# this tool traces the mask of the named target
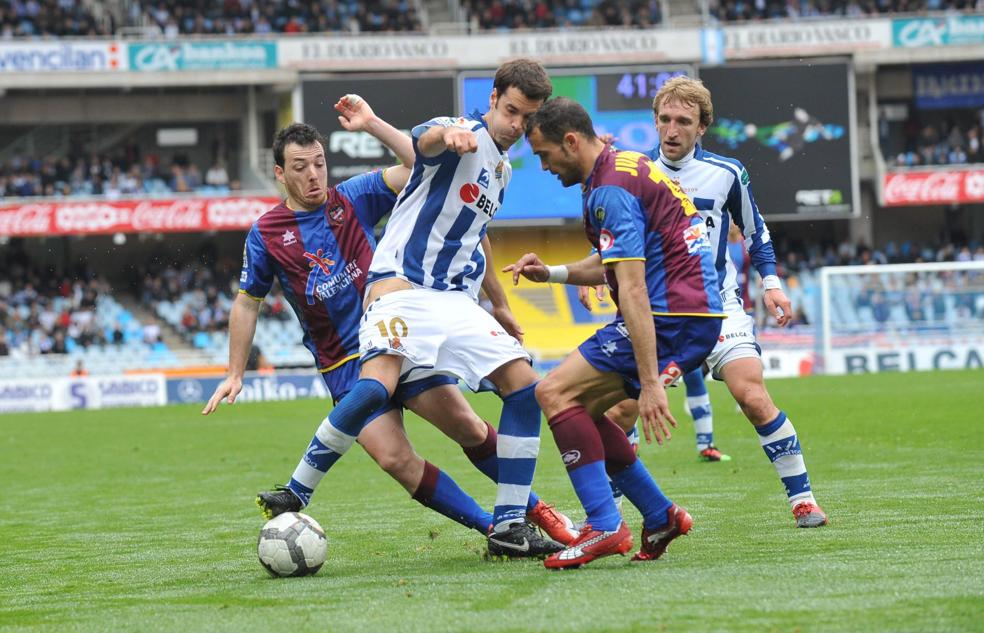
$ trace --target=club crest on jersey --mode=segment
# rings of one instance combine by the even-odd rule
[[[684,229],[683,236],[689,255],[694,255],[704,250],[710,250],[710,243],[707,237],[707,228],[703,221],[692,225]]]
[[[288,229],[284,233],[282,237],[283,241],[283,246],[289,246],[297,243],[296,237],[294,233]]]
[[[482,187],[486,189],[489,187],[490,181],[490,176],[488,170],[484,168],[482,168],[477,179],[477,183]]]
[[[615,243],[615,236],[607,229],[601,229],[599,236],[599,251],[606,251],[613,247]]]
[[[344,219],[344,214],[345,210],[343,205],[337,205],[328,210],[328,216],[330,221],[333,225],[337,226],[342,224]]]
[[[604,207],[600,206],[595,209],[594,213],[595,217],[598,222],[602,222],[604,220],[606,213]]]

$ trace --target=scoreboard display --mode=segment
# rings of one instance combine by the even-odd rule
[[[565,96],[577,101],[588,111],[599,135],[609,133],[616,137],[616,144],[620,149],[647,151],[658,145],[652,110],[652,101],[657,91],[669,78],[679,75],[693,75],[692,67],[685,65],[668,66],[580,69],[549,69],[555,96]],[[534,155],[524,137],[509,150],[513,176],[501,208],[494,218],[501,221],[532,221],[556,218],[577,219],[581,218],[581,196],[579,187],[564,188],[553,174],[542,171],[539,159]],[[480,75],[462,74],[458,81],[459,113],[487,112],[493,82],[490,71]]]

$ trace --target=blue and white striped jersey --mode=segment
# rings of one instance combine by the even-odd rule
[[[481,243],[488,224],[500,207],[511,176],[511,166],[506,153],[495,144],[480,113],[476,111],[468,117],[453,118],[439,117],[417,126],[411,131],[416,158],[409,181],[399,197],[375,252],[367,279],[369,284],[390,277],[399,277],[419,286],[440,290],[463,291],[476,300],[487,267]],[[446,151],[432,158],[420,155],[417,139],[433,126],[458,127],[474,131],[479,146],[476,152],[458,156],[454,151]]]
[[[679,161],[672,161],[662,155],[657,146],[647,154],[666,175],[676,182],[693,203],[706,222],[709,240],[713,250],[722,296],[729,299],[735,295],[738,288],[736,268],[728,253],[728,234],[730,222],[735,222],[742,231],[752,263],[761,276],[776,275],[776,258],[769,232],[752,195],[748,173],[739,161],[706,151],[697,144],[691,153]]]

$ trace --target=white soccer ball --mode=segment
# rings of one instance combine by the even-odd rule
[[[302,513],[284,513],[267,522],[260,531],[258,542],[258,553],[259,561],[270,574],[276,577],[304,576],[316,574],[325,561],[327,553],[327,541],[323,528],[312,518]]]

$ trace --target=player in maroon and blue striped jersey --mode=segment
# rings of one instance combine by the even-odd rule
[[[614,321],[594,334],[538,384],[536,393],[577,494],[587,514],[587,523],[574,543],[545,561],[547,568],[575,568],[602,556],[628,552],[633,539],[615,504],[608,476],[643,515],[642,547],[632,560],[650,560],[660,557],[673,539],[688,532],[693,521],[687,512],[667,499],[635,454],[625,434],[604,412],[627,396],[637,397],[647,439],[654,435],[660,444],[676,423],[669,411],[665,387],[688,371],[698,367],[716,344],[724,315],[706,225],[689,198],[642,153],[616,151],[596,136],[591,119],[585,109],[571,99],[560,98],[548,102],[527,122],[527,138],[544,168],[557,176],[564,186],[582,185],[585,234],[597,252],[580,261],[564,266],[549,267],[531,252],[506,269],[517,283],[520,275],[537,282],[564,282],[576,285],[598,285],[606,279],[620,311]]]
[[[405,185],[414,156],[409,138],[377,118],[363,100],[349,96],[335,104],[347,129],[368,131],[397,152],[404,165],[352,178],[335,187],[328,187],[324,148],[320,134],[311,126],[296,123],[280,131],[274,143],[275,174],[288,193],[285,201],[256,220],[247,237],[239,293],[230,316],[230,372],[202,412],[211,413],[223,399],[232,404],[242,387],[242,377],[261,302],[277,278],[302,325],[305,345],[312,353],[336,404],[341,403],[358,377],[358,331],[366,273],[375,248],[374,226],[395,204],[397,192]],[[495,431],[472,411],[451,377],[436,376],[403,385],[391,402],[372,413],[372,421],[357,437],[365,450],[421,503],[485,535],[493,518],[444,473],[415,454],[402,426],[401,404],[421,415],[463,446],[473,464],[494,480],[497,475]],[[286,486],[258,495],[257,502],[267,517],[303,508],[328,470],[352,444],[353,438],[338,432],[324,419]],[[528,515],[550,534],[571,541],[570,521],[531,494]]]

